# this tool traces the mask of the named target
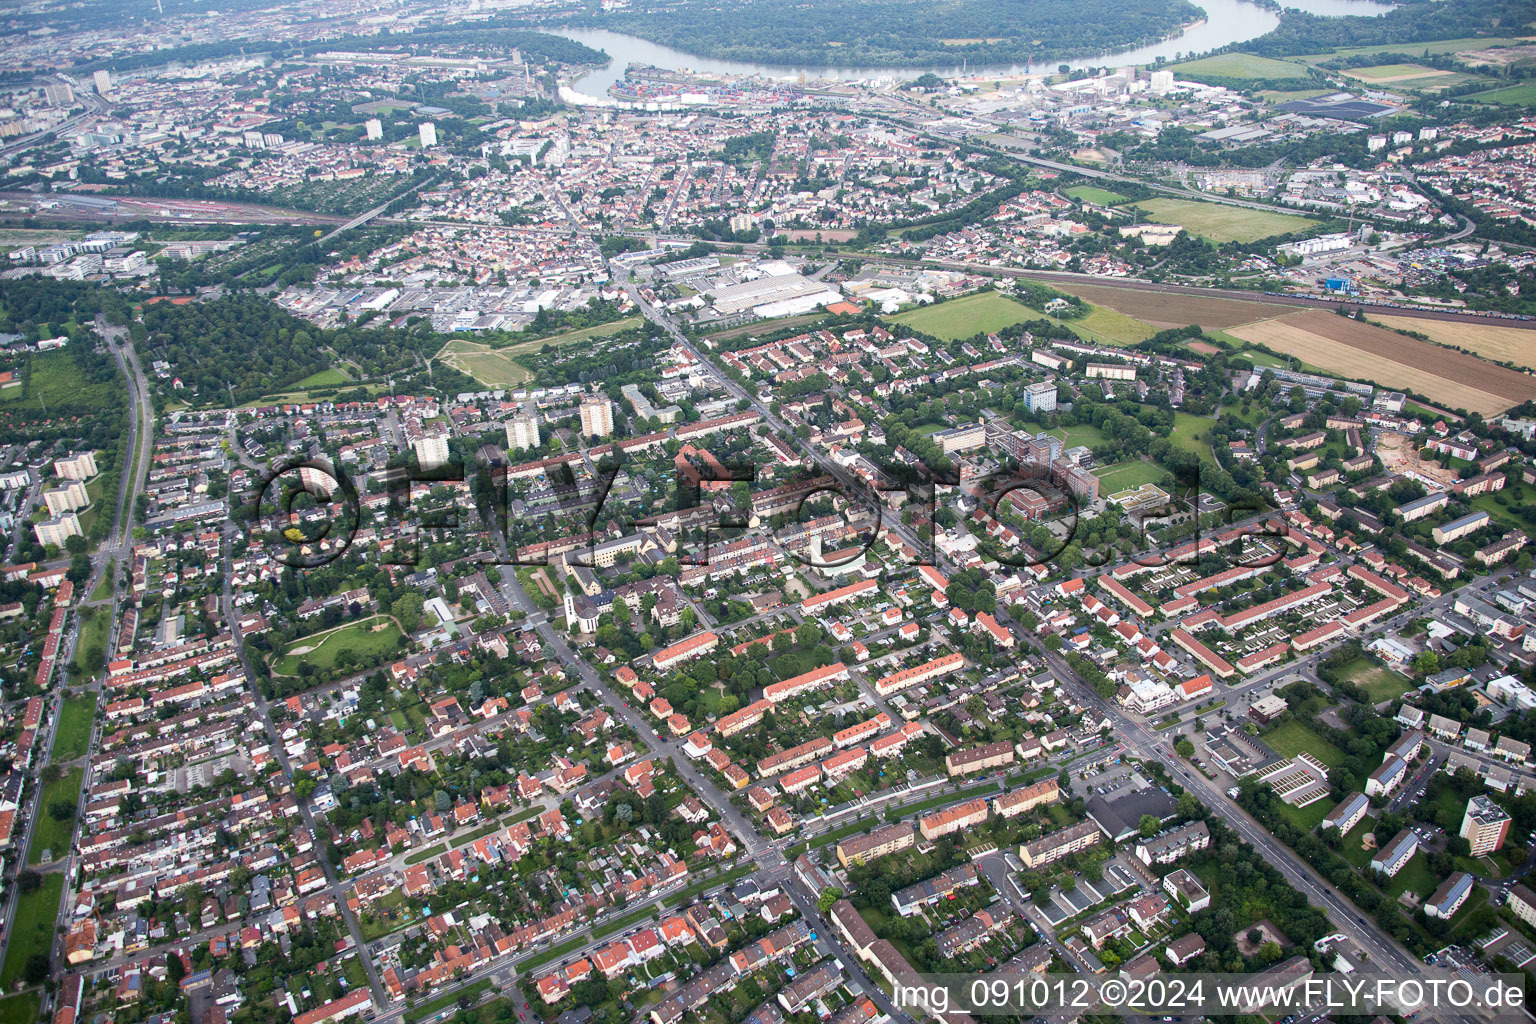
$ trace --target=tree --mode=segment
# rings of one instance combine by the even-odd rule
[[[1187,759],[1193,756],[1195,749],[1194,745],[1188,738],[1180,737],[1175,744],[1175,750],[1181,756]]]
[[[844,895],[841,889],[830,886],[823,890],[818,898],[817,907],[822,914],[827,914],[835,903]]]
[[[1159,831],[1161,824],[1160,820],[1156,815],[1147,814],[1140,817],[1139,832],[1144,837],[1150,837],[1154,835]]]
[[[24,980],[30,985],[38,985],[47,980],[50,970],[50,962],[48,954],[39,952],[31,955],[25,963],[23,974]]]
[[[419,594],[408,593],[396,600],[390,607],[390,612],[399,622],[402,629],[408,633],[414,632],[419,626],[424,605],[423,599]]]
[[[37,891],[41,884],[41,877],[38,872],[31,870],[24,870],[18,876],[17,882],[21,892],[25,894]]]

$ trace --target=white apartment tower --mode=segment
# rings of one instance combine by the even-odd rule
[[[419,125],[419,136],[421,148],[425,149],[435,147],[438,143],[436,128],[434,123],[430,122],[424,122]]]
[[[538,420],[535,416],[523,415],[509,420],[505,427],[508,447],[512,449],[528,449],[538,447],[541,440]]]
[[[433,434],[419,437],[412,443],[419,467],[424,470],[432,470],[446,464],[449,460],[448,438],[446,434]]]
[[[365,129],[366,139],[370,141],[374,141],[382,139],[382,124],[379,118],[370,118],[365,123]]]
[[[105,96],[112,90],[112,82],[110,72],[105,69],[94,71],[93,81],[96,92],[100,95]]]
[[[588,437],[605,437],[611,435],[614,429],[613,408],[612,403],[604,396],[592,396],[582,400],[580,407],[580,418],[582,433]]]

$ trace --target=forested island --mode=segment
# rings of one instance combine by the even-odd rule
[[[646,0],[617,13],[574,15],[560,19],[567,25],[620,31],[704,57],[787,65],[866,67],[927,67],[1056,61],[1157,42],[1178,33],[1187,24],[1204,16],[1189,0],[960,0],[934,5],[908,0],[830,0],[810,6],[783,0],[757,0],[728,7],[696,0]]]

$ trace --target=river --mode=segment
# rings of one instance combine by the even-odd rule
[[[613,59],[605,66],[583,75],[572,85],[576,92],[606,101],[608,88],[622,78],[629,64],[636,63],[670,70],[783,79],[806,77],[827,80],[907,80],[931,70],[948,77],[960,76],[963,68],[817,68],[710,59],[625,34],[601,29],[542,29],[607,52]],[[1273,30],[1279,23],[1279,16],[1246,0],[1195,0],[1207,16],[1170,40],[1065,63],[1075,68],[1150,64],[1160,57],[1171,60],[1250,40]],[[1371,0],[1281,0],[1284,6],[1323,16],[1380,15],[1392,9],[1392,5]],[[963,70],[972,75],[1016,75],[1031,69],[1023,64],[977,66]],[[1059,62],[1049,62],[1032,69],[1054,68]]]

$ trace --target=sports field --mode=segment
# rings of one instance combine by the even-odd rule
[[[1205,202],[1159,198],[1134,204],[1159,223],[1176,224],[1195,234],[1216,242],[1251,242],[1277,235],[1303,231],[1317,224],[1316,220],[1280,213]]]
[[[995,291],[985,291],[944,302],[912,309],[886,318],[891,322],[946,340],[968,338],[980,332],[996,332],[1035,318],[1037,314],[1021,304]]]
[[[1302,64],[1239,52],[1230,52],[1211,56],[1185,63],[1170,65],[1180,78],[1198,79],[1202,75],[1213,77],[1240,79],[1282,79],[1307,77],[1307,70]]]
[[[1380,322],[1395,329],[1411,331],[1425,336],[1437,343],[1466,351],[1490,359],[1536,369],[1536,331],[1510,326],[1501,326],[1496,322],[1455,322],[1396,316],[1379,317]]]
[[[1100,480],[1100,495],[1106,495],[1129,489],[1135,488],[1147,483],[1157,484],[1166,475],[1167,470],[1156,464],[1137,460],[1118,464],[1093,471]]]
[[[1229,328],[1229,334],[1343,376],[1372,381],[1385,387],[1411,389],[1438,403],[1490,415],[1536,397],[1536,378],[1482,360],[1477,357],[1406,337],[1378,327],[1322,311],[1308,311]]]
[[[1127,201],[1128,197],[1096,186],[1082,185],[1065,190],[1066,195],[1081,201],[1103,205],[1111,205]]]
[[[339,627],[327,633],[302,637],[293,642],[274,668],[275,673],[285,675],[297,675],[300,663],[311,663],[324,671],[335,667],[337,657],[343,650],[351,650],[361,655],[392,652],[400,646],[402,635],[400,629],[392,620],[378,615]]]
[[[1369,67],[1358,68],[1343,72],[1346,76],[1372,83],[1392,83],[1422,78],[1441,76],[1449,76],[1454,73],[1416,64],[1385,64]]]

